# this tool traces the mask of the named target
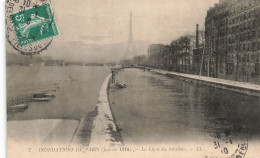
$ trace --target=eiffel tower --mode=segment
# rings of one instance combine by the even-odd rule
[[[130,12],[130,16],[129,29],[129,35],[127,48],[124,54],[123,59],[124,60],[129,60],[136,55],[137,55],[137,53],[136,49],[134,45],[133,35],[132,28],[132,12]]]

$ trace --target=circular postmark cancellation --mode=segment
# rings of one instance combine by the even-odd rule
[[[57,27],[50,4],[50,0],[7,0],[5,5],[6,19],[6,37],[7,41],[11,44],[14,49],[21,53],[25,55],[30,55],[37,54],[46,49],[52,43],[53,37],[59,35]]]
[[[218,132],[214,133],[214,140],[212,146],[213,144],[213,153],[210,154],[205,157],[215,157],[217,156],[219,158],[244,158],[247,152],[248,148],[248,140],[249,139],[240,137],[238,138],[237,136],[233,136],[230,134],[225,133],[221,132]]]

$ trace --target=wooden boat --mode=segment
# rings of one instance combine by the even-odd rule
[[[25,104],[14,105],[10,106],[7,107],[7,111],[10,112],[21,112],[27,109],[28,108],[28,104],[25,103]]]
[[[43,95],[46,97],[55,98],[55,95],[53,94],[49,94],[47,93]]]
[[[35,97],[37,98],[32,98],[31,101],[40,101],[44,102],[45,101],[49,101],[53,99],[52,97],[45,97],[39,98],[41,97]]]
[[[42,92],[38,93],[34,93],[30,101],[42,101],[43,102],[52,100],[55,96],[54,94],[49,94],[45,92]]]
[[[56,96],[54,94],[42,93],[35,93],[34,95],[33,93],[33,98],[53,98]]]

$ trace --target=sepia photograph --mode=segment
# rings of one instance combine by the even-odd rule
[[[99,157],[140,158],[260,158],[260,0],[4,0],[4,26],[5,66],[6,100],[3,106],[6,110],[6,158],[31,158],[57,158],[61,157],[90,158]]]

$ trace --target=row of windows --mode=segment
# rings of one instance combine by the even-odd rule
[[[229,44],[232,44],[237,41],[245,41],[253,39],[257,37],[258,39],[260,36],[260,32],[259,30],[257,35],[257,33],[254,29],[253,31],[249,31],[244,33],[239,34],[229,37]]]
[[[244,54],[239,54],[238,57],[238,61],[241,62],[249,62],[253,63],[255,62],[259,62],[260,53],[249,54],[247,53],[248,54],[242,53]],[[229,62],[232,61],[236,61],[237,55],[238,54],[229,54],[228,56],[228,60]]]
[[[256,7],[258,4],[258,9],[259,7],[260,0],[239,0],[239,2],[226,1],[230,3],[223,4],[219,4],[212,9],[209,10],[207,14],[208,19],[217,14],[217,15],[219,18],[219,19],[223,18],[228,15],[232,15],[242,12],[244,13],[239,14],[237,17],[230,19],[232,23],[235,19],[240,19],[240,21],[247,19],[256,14]],[[253,7],[255,8],[252,8]],[[221,10],[223,11],[220,11]],[[244,11],[246,12],[243,12]]]
[[[257,27],[257,23],[256,20],[252,20],[252,21],[242,23],[242,24],[234,26],[229,28],[229,33],[234,33],[244,31],[250,29],[255,29]]]
[[[211,36],[210,40],[208,37],[210,36],[205,37],[207,38],[205,39],[210,42],[210,43],[212,47],[212,42],[214,41],[215,43],[219,42],[220,46],[224,46],[228,44],[232,44],[241,42],[246,41],[254,40],[256,38],[260,38],[260,30],[256,31],[257,30],[253,30],[251,31],[250,31],[242,33],[227,37],[222,37],[218,38],[218,36],[215,36],[215,38]],[[210,44],[207,41],[206,45]]]
[[[232,7],[230,10],[231,14],[236,14],[234,13],[240,12],[253,6],[260,2],[260,0],[235,0],[235,2],[231,1],[231,5],[232,5],[235,7]],[[237,6],[235,6],[233,5],[235,5]]]
[[[258,27],[256,20],[251,20],[253,21],[246,22],[239,25],[233,26],[229,28],[217,28],[219,29],[215,28],[214,30],[218,31],[217,34],[220,37],[224,36],[228,33],[233,34],[238,33],[239,33],[250,30],[255,29],[257,27]],[[206,29],[210,31],[213,32],[213,30],[209,30],[208,28]],[[228,29],[228,32],[227,31]]]
[[[252,10],[250,10],[246,12],[242,13],[235,17],[229,19],[229,25],[238,23],[245,20],[252,18],[255,18],[257,15],[259,11],[259,6],[256,10],[256,8]]]
[[[233,27],[228,28],[229,33],[235,33],[248,30],[249,29],[255,29],[258,25],[257,20],[255,19],[253,20],[239,24],[240,25],[231,26]],[[219,27],[214,29],[219,31],[219,35],[222,36],[226,34],[226,31],[227,27],[226,29],[222,27],[223,28]],[[209,28],[207,25],[206,29],[209,30]]]
[[[246,43],[235,45],[229,46],[228,49],[229,52],[240,51],[256,51],[260,50],[260,42],[254,42],[250,43]]]
[[[227,5],[219,5],[213,9],[209,10],[207,16],[206,21],[206,25],[211,23],[211,19],[216,19],[220,20],[225,18],[229,16],[230,14],[234,14],[239,12],[243,12],[241,13],[240,13],[234,17],[229,18],[229,20],[227,21],[223,20],[225,21],[219,21],[220,25],[219,23],[220,27],[228,22],[231,26],[231,24],[235,24],[248,19],[256,17],[259,13],[260,7],[260,0],[241,0],[244,2],[239,4],[240,0],[239,2],[231,2],[231,6],[236,6],[232,8]],[[223,10],[218,13],[217,12],[218,10],[222,10],[221,9]],[[250,9],[249,8],[249,7],[254,7]],[[214,18],[212,16],[213,14]],[[246,11],[243,11],[244,10]]]

